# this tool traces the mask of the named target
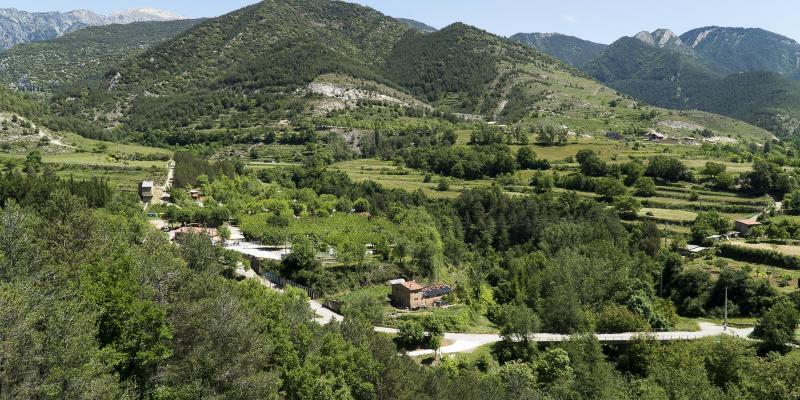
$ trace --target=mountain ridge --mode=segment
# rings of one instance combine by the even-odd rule
[[[548,54],[562,61],[579,68],[601,53],[608,45],[593,42],[575,37],[558,33],[536,33],[519,33],[509,37],[511,39],[530,46],[538,50]]]
[[[416,20],[405,18],[394,18],[397,20],[404,23],[413,28],[421,32],[426,33],[432,33],[438,31],[438,29],[431,26],[422,22]]]
[[[13,8],[0,8],[0,49],[8,49],[17,44],[42,41],[56,38],[68,33],[90,26],[99,26],[113,24],[125,24],[134,22],[161,21],[184,19],[180,16],[166,11],[150,8],[132,9],[105,15],[84,9],[75,10],[64,12],[53,11],[47,12],[29,12]]]

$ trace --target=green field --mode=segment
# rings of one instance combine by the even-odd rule
[[[757,249],[774,251],[783,254],[791,256],[800,256],[800,246],[794,245],[783,245],[768,243],[749,243],[741,241],[733,241],[730,243],[741,247]]]
[[[424,183],[424,172],[408,168],[402,168],[392,164],[391,162],[373,159],[358,159],[334,164],[332,168],[345,172],[352,180],[361,181],[371,180],[391,189],[400,189],[412,192],[420,189],[428,196],[434,198],[450,198],[457,197],[461,191],[491,185],[492,181],[488,179],[470,181],[447,178],[449,185],[449,189],[445,191],[437,190],[438,182],[442,177],[433,174],[430,182]]]
[[[692,222],[697,217],[697,213],[689,211],[668,209],[650,208],[645,207],[640,210],[639,215],[641,218],[648,219],[653,219],[663,221],[686,223]]]

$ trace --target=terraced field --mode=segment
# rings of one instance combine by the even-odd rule
[[[67,178],[72,177],[76,179],[90,179],[96,177],[108,179],[111,185],[123,191],[136,192],[139,181],[146,180],[162,181],[166,178],[167,160],[173,155],[171,150],[135,145],[98,141],[84,138],[71,133],[60,134],[61,141],[70,147],[69,151],[58,154],[42,154],[42,162],[50,168],[59,176]],[[27,158],[25,154],[0,152],[0,162],[9,162],[19,165]]]

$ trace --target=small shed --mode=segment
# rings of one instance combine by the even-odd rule
[[[710,248],[694,245],[687,245],[686,247],[680,250],[680,253],[685,256],[693,256],[700,255],[706,252]]]
[[[145,180],[140,183],[139,188],[139,193],[141,198],[145,201],[149,201],[153,196],[153,189],[154,185],[153,181]]]
[[[653,141],[658,142],[665,139],[666,138],[665,135],[659,132],[651,132],[648,136],[649,140]]]

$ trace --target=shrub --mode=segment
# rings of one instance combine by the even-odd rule
[[[723,244],[719,250],[720,256],[740,261],[756,263],[769,265],[780,268],[796,270],[800,264],[800,257],[787,255],[771,250],[751,248],[727,244]]]
[[[425,341],[425,333],[422,324],[415,320],[408,320],[401,323],[398,332],[397,341],[399,345],[405,348],[416,348],[422,345]]]

